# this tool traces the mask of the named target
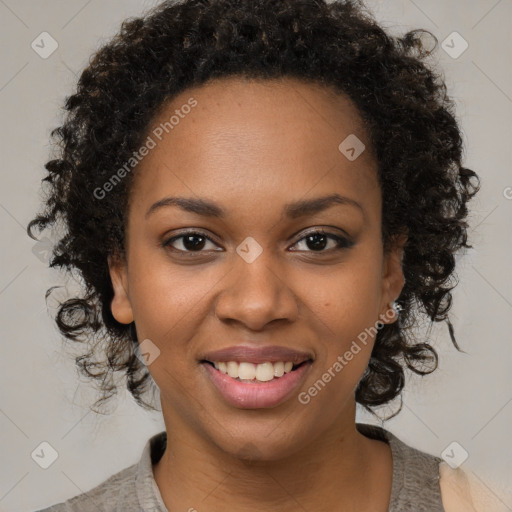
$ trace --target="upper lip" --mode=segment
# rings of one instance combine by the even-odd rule
[[[280,346],[268,346],[254,347],[239,345],[205,353],[201,359],[211,362],[227,362],[231,361],[242,362],[249,362],[254,364],[258,364],[266,362],[291,362],[296,365],[313,358],[312,354]]]

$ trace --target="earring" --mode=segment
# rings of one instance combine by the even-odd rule
[[[395,301],[394,301],[389,304],[391,308],[395,311],[396,316],[398,317],[401,310],[403,309],[401,305]]]
[[[391,309],[394,313],[393,317],[394,320],[398,320],[399,316],[399,312],[403,309],[402,306],[395,301],[391,301],[393,302],[388,303],[389,308],[384,314],[380,315],[380,318],[386,317],[389,320],[385,322],[379,320],[378,322],[377,320],[377,329],[381,329],[391,320],[390,315],[390,313]]]

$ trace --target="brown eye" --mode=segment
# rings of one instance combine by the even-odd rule
[[[322,250],[327,246],[329,241],[329,237],[319,233],[314,234],[306,236],[304,239],[307,247],[312,250]]]
[[[330,233],[328,233],[322,230],[318,230],[309,233],[297,242],[297,244],[304,243],[306,252],[329,252],[330,250],[334,250],[348,248],[352,246],[353,242],[343,237]],[[329,247],[329,241],[335,242]],[[304,250],[303,248],[298,250]],[[327,246],[327,250],[325,250]]]
[[[166,247],[170,247],[176,251],[185,252],[202,252],[205,247],[209,242],[214,246],[214,242],[207,236],[203,233],[199,232],[191,232],[173,237],[166,241],[163,245]]]

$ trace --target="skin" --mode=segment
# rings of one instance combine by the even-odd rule
[[[135,322],[139,340],[150,339],[161,352],[148,368],[159,389],[168,442],[166,451],[152,471],[168,510],[236,511],[357,510],[387,511],[391,489],[392,459],[388,444],[362,436],[355,428],[355,389],[367,366],[375,339],[371,336],[358,354],[305,406],[294,396],[272,409],[242,409],[228,404],[213,386],[198,359],[204,352],[236,345],[279,345],[314,353],[314,362],[300,391],[308,390],[363,331],[380,319],[390,323],[389,303],[398,297],[404,284],[401,262],[405,239],[400,238],[388,254],[383,253],[381,233],[381,193],[377,178],[377,165],[358,112],[348,98],[324,87],[289,78],[272,81],[250,81],[230,77],[187,90],[162,107],[150,129],[167,120],[193,96],[198,103],[139,164],[131,190],[127,226],[126,258],[108,261],[115,294],[111,306],[114,317],[121,323]],[[226,210],[226,218],[205,217],[170,205],[145,216],[152,204],[169,195],[209,199]],[[334,192],[358,202],[362,208],[337,203],[320,212],[289,220],[282,214],[285,203],[328,195]],[[317,249],[304,238],[314,228],[354,240],[353,246],[336,250],[336,241],[328,238],[326,247]],[[165,242],[186,228],[194,228],[213,238],[194,252],[179,238],[166,247]],[[337,147],[350,134],[355,134],[367,147],[355,161],[349,161]],[[235,250],[247,236],[255,238],[264,252],[249,264]]]

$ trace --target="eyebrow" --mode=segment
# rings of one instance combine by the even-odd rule
[[[184,211],[207,217],[225,218],[226,214],[225,210],[215,203],[208,200],[188,197],[166,197],[152,204],[145,215],[146,220],[151,215],[162,208],[174,206],[178,207]],[[360,209],[364,213],[362,206],[355,200],[336,194],[288,203],[284,206],[283,211],[285,216],[292,219],[321,212],[336,204],[355,207]]]

